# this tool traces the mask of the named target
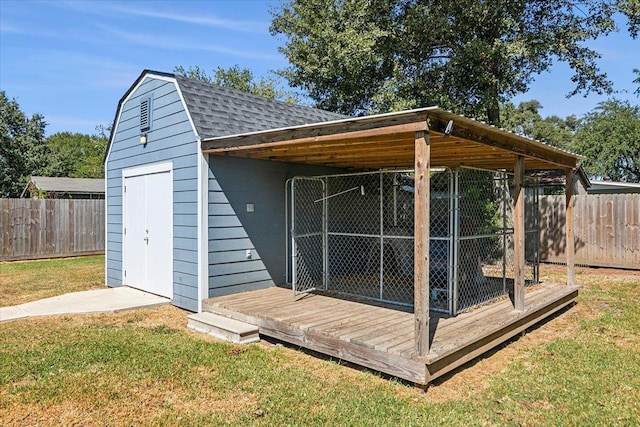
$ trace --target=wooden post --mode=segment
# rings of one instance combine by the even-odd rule
[[[566,206],[565,213],[566,245],[567,279],[567,285],[575,285],[575,251],[574,228],[574,211],[573,182],[574,174],[573,169],[566,169],[566,183],[565,192]]]
[[[416,353],[419,358],[427,355],[429,351],[429,251],[430,227],[430,148],[428,132],[418,131],[415,135],[414,147],[415,153],[414,163],[415,161],[414,222],[414,298],[415,332]]]
[[[523,311],[525,307],[525,242],[524,193],[523,189],[524,171],[524,156],[517,156],[514,171],[515,178],[514,181],[514,234],[514,268],[515,272],[514,283],[514,308],[518,311]]]

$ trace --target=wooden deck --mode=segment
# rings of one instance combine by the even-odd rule
[[[429,334],[430,350],[425,358],[417,358],[415,350],[414,313],[321,295],[310,294],[294,299],[291,290],[277,287],[207,299],[203,303],[203,310],[257,325],[261,335],[268,336],[420,384],[425,384],[489,350],[575,301],[579,287],[553,284],[541,284],[527,291],[525,298],[525,311],[514,312],[512,302],[507,298],[448,319],[431,313]]]

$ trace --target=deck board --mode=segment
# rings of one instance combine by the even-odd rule
[[[430,324],[431,349],[425,358],[418,358],[415,353],[414,314],[402,310],[343,299],[325,295],[309,294],[294,299],[290,289],[275,287],[212,298],[203,301],[203,310],[253,324],[260,328],[260,334],[285,341],[414,382],[424,384],[472,359],[573,302],[577,296],[577,287],[554,284],[541,284],[527,291],[525,298],[525,311],[519,312],[514,310],[510,299],[505,298],[454,317],[431,313]]]

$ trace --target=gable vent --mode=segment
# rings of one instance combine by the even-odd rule
[[[143,132],[149,131],[151,127],[151,98],[145,98],[140,101],[140,131]]]

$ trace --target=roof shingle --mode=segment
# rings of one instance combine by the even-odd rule
[[[294,126],[346,118],[346,116],[305,106],[291,104],[277,100],[264,98],[256,95],[199,81],[176,75],[175,77],[181,90],[197,131],[201,139],[229,135]]]

